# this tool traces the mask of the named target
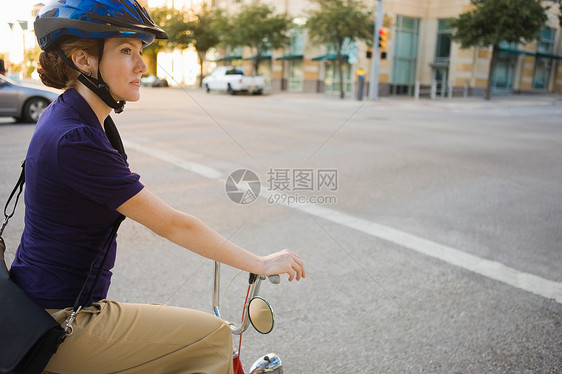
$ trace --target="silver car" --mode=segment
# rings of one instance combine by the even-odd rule
[[[58,93],[44,89],[36,88],[32,86],[18,83],[4,76],[0,75],[0,116],[10,116],[16,118],[17,121],[35,123],[48,105],[58,97]]]

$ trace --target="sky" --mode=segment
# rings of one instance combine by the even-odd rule
[[[8,2],[11,4],[3,4],[2,9],[0,13],[0,22],[12,22],[19,19],[28,20],[31,16],[31,11],[34,4],[40,3],[44,3],[47,1],[35,0],[18,0],[16,1],[2,0],[2,2]]]
[[[46,4],[49,0],[19,0],[15,1],[5,0],[1,0],[3,4],[0,14],[0,22],[12,22],[15,20],[21,19],[28,20],[31,16],[31,11],[33,4],[42,3]],[[196,3],[200,1],[198,0],[148,0],[148,6],[161,6],[167,3],[171,5],[173,1],[177,7],[185,4]],[[9,5],[5,4],[9,2]]]

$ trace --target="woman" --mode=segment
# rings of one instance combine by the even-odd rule
[[[304,266],[298,255],[286,250],[259,257],[228,241],[196,218],[173,209],[142,185],[137,174],[131,172],[125,160],[113,146],[107,135],[114,127],[109,115],[112,109],[121,112],[126,101],[139,100],[140,77],[148,70],[141,57],[142,49],[156,38],[167,38],[165,32],[155,25],[145,10],[134,0],[59,0],[44,7],[37,16],[35,30],[41,49],[39,74],[44,84],[67,90],[47,108],[37,124],[26,159],[25,229],[10,272],[14,281],[61,323],[67,320],[91,265],[120,215],[131,218],[173,242],[203,256],[249,272],[266,275],[287,273],[291,281],[305,276]],[[208,314],[188,309],[165,306],[129,304],[106,300],[117,244],[112,241],[109,258],[103,267],[100,280],[94,290],[93,303],[79,312],[73,324],[73,332],[59,348],[45,370],[54,373],[232,373],[232,339],[229,327],[222,321]]]

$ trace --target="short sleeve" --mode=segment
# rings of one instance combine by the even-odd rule
[[[143,187],[138,174],[131,172],[128,165],[111,145],[102,131],[97,129],[86,127],[78,127],[65,134],[59,141],[57,154],[58,170],[63,183],[86,198],[114,210],[139,192]]]

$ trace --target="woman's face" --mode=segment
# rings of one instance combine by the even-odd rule
[[[101,67],[101,74],[103,79],[107,84],[112,95],[117,101],[121,100],[130,101],[138,101],[140,97],[140,81],[142,74],[147,71],[147,67],[142,58],[142,41],[132,38],[110,38],[105,41]]]

